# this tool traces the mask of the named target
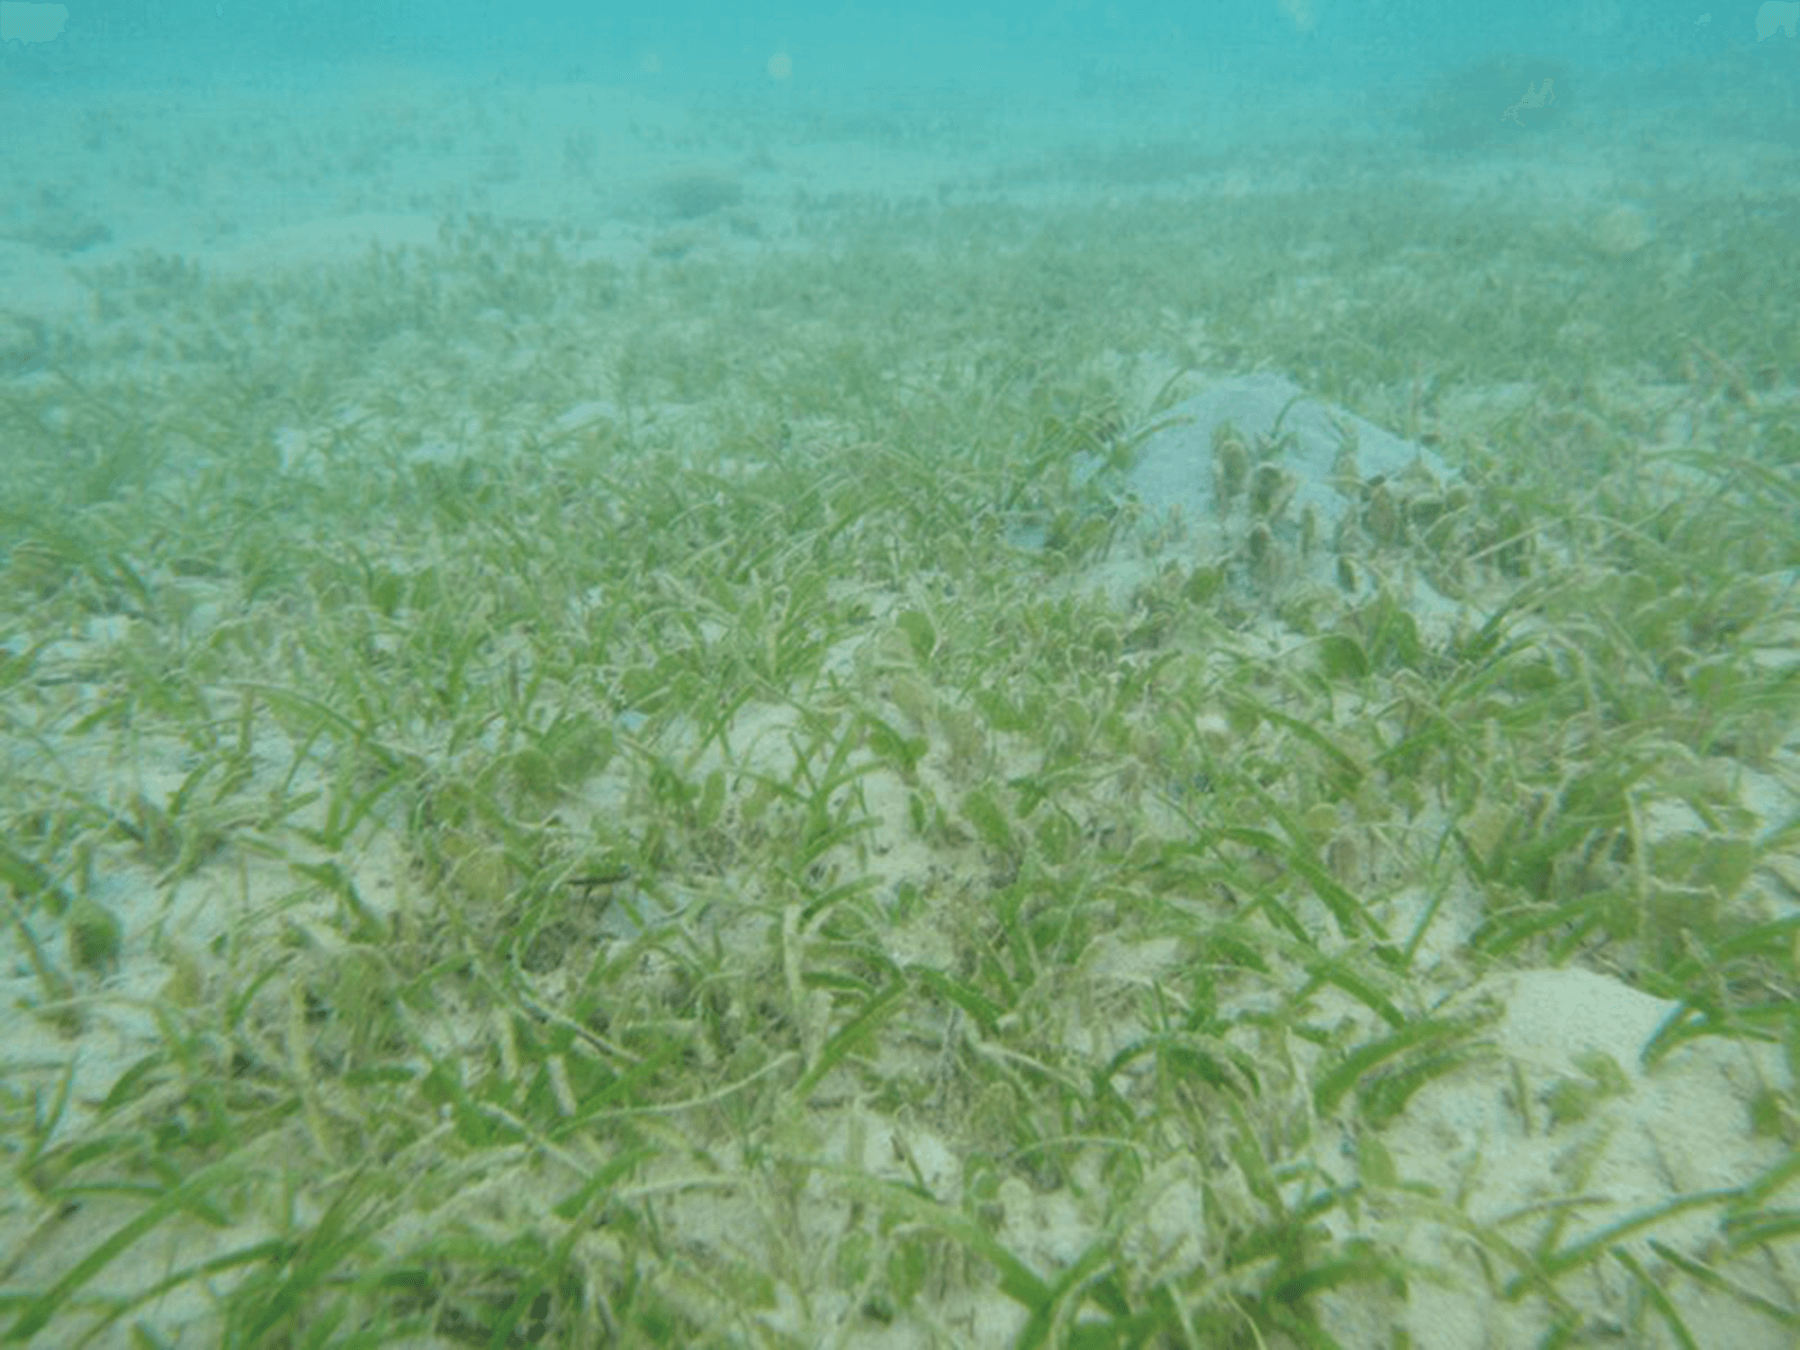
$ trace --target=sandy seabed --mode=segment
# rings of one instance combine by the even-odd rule
[[[315,84],[213,80],[29,96],[33,146],[0,171],[0,383],[20,475],[5,504],[0,704],[9,891],[2,1135],[19,1187],[0,1208],[0,1315],[33,1344],[285,1344],[364,1328],[365,1343],[1032,1344],[1792,1345],[1796,898],[1800,897],[1793,269],[1756,245],[1800,224],[1792,131],[1774,123],[1765,52],[1735,51],[1666,79],[1557,75],[1558,101],[1503,118],[1515,62],[1305,101],[1210,82],[1202,95],[1091,69],[1057,98],[1000,98],[964,87],[855,106],[791,88],[681,100],[655,83],[471,83],[389,67]],[[1157,478],[1131,472],[1211,390],[1280,376],[1320,400],[1316,434],[1361,415],[1420,453],[1402,470],[1283,442],[1284,417],[1190,436]],[[1218,289],[1185,288],[1161,247],[1187,248]],[[1406,785],[1403,764],[1481,751]]]

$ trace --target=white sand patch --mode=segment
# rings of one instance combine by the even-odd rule
[[[1589,970],[1565,969],[1501,973],[1477,983],[1459,1003],[1495,998],[1505,1009],[1491,1032],[1499,1057],[1422,1088],[1382,1136],[1403,1182],[1430,1185],[1439,1197],[1467,1196],[1467,1214],[1482,1228],[1528,1251],[1548,1240],[1550,1252],[1564,1252],[1633,1215],[1648,1213],[1678,1197],[1745,1187],[1785,1156],[1781,1141],[1752,1136],[1747,1100],[1760,1083],[1787,1083],[1777,1049],[1712,1039],[1688,1043],[1647,1069],[1642,1054],[1679,1007]],[[1459,1273],[1462,1288],[1415,1281],[1404,1320],[1416,1344],[1450,1349],[1530,1344],[1546,1329],[1542,1308],[1492,1298],[1470,1263],[1474,1245],[1447,1227],[1403,1214],[1390,1224],[1410,1258]],[[1724,1201],[1669,1214],[1641,1234],[1621,1233],[1617,1243],[1652,1271],[1664,1265],[1650,1239],[1699,1260],[1724,1236]],[[1690,1326],[1732,1331],[1709,1343],[1774,1347],[1773,1328],[1731,1300],[1690,1289],[1681,1298]],[[1559,1284],[1598,1326],[1618,1315],[1630,1282],[1616,1262],[1603,1257],[1586,1277]]]

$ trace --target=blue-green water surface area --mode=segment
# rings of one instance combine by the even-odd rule
[[[1800,1326],[1800,2],[1440,6],[1405,0],[588,6],[6,0],[0,10],[0,1344],[40,1347],[1185,1347],[1206,1350],[1786,1349]]]

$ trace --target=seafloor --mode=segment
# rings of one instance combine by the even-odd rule
[[[1800,126],[1780,37],[1678,68],[1602,77],[1555,65],[1556,102],[1501,114],[1553,67],[1522,56],[1302,97],[1088,66],[1033,98],[958,85],[854,101],[783,88],[672,98],[653,83],[471,83],[393,69],[0,92],[33,144],[0,164],[0,878],[6,904],[0,1044],[0,1337],[40,1345],[1790,1347],[1798,1337],[1800,926]],[[1306,392],[1310,457],[1297,411],[1194,431],[1208,391],[1281,388]],[[1351,415],[1418,452],[1378,464]]]

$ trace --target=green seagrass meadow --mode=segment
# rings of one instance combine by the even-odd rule
[[[1614,246],[1577,212],[1342,173],[1249,196],[1157,196],[1096,152],[1070,202],[820,202],[792,237],[742,250],[710,216],[633,268],[596,259],[577,230],[460,216],[431,248],[370,251],[352,264],[233,281],[151,254],[107,273],[101,311],[0,367],[0,760],[0,881],[7,978],[0,1066],[0,1340],[23,1346],[1431,1347],[1426,1318],[1482,1318],[1508,1346],[1783,1346],[1800,1339],[1800,971],[1800,280],[1793,189],[1747,214],[1647,191],[1655,237]],[[1211,374],[1262,368],[1432,448],[1459,474],[1457,489],[1308,545],[1340,553],[1333,586],[1245,545],[1134,568],[1147,539],[1182,535],[1114,490],[1140,439]],[[1663,1007],[1638,1052],[1550,1068],[1512,1052],[1504,992],[1547,970],[1605,979]],[[1422,1125],[1458,1100],[1485,1102],[1484,1146],[1431,1149]],[[1634,1121],[1665,1150],[1657,1190],[1608,1170]],[[1684,1063],[1716,1085],[1666,1120],[1647,1105]],[[1428,622],[1400,602],[1406,577],[1426,576],[1462,617]],[[1723,1182],[1680,1161],[1715,1151],[1743,1165]]]

